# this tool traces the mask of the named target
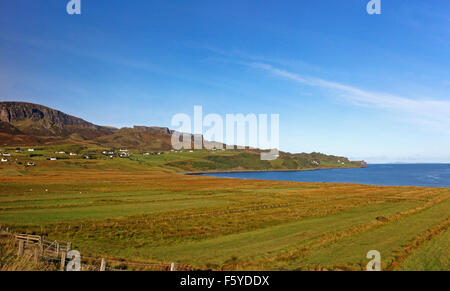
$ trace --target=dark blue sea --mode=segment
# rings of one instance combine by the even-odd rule
[[[308,171],[274,172],[258,172],[224,173],[209,173],[204,175],[219,177],[246,179],[278,180],[283,181],[316,182],[343,183],[353,183],[373,185],[400,186],[414,186],[437,187],[450,187],[450,164],[372,164],[364,168],[338,169],[331,169]]]

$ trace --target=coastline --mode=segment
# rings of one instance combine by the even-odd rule
[[[216,171],[212,171],[190,172],[182,172],[178,174],[184,175],[188,175],[199,176],[207,174],[216,174],[237,173],[248,173],[269,172],[293,172],[314,171],[324,170],[339,169],[345,169],[366,168],[364,167],[325,167],[321,168],[317,168],[295,169],[280,169],[258,170],[238,170]]]

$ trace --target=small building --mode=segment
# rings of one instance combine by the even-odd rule
[[[27,166],[35,166],[37,165],[33,162],[29,162],[28,161]]]
[[[88,156],[84,156],[84,159],[90,159],[90,157]]]
[[[2,157],[1,162],[4,162],[2,163],[8,162],[8,159],[4,158],[3,159]]]
[[[71,153],[68,155],[73,156],[77,156],[79,154],[75,153]]]
[[[56,161],[58,159],[56,157],[52,157],[48,160],[52,161]]]
[[[35,150],[30,148],[29,150],[28,148],[28,152],[34,152]]]
[[[2,155],[6,157],[11,157],[11,154],[7,153],[3,153]]]

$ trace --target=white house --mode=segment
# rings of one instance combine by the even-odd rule
[[[2,155],[6,157],[11,157],[11,154],[7,153],[3,153]]]
[[[58,159],[56,157],[52,157],[51,156],[50,161],[56,161]]]
[[[8,159],[4,158],[3,159],[2,157],[1,162],[8,162]]]
[[[32,149],[28,149],[28,152],[34,152],[36,150]]]
[[[33,162],[29,162],[28,161],[27,166],[35,166],[37,165]]]
[[[71,153],[68,155],[73,156],[77,156],[77,153]]]

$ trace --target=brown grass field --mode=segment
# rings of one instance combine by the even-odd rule
[[[143,262],[177,263],[202,269],[225,270],[364,270],[368,260],[365,255],[371,250],[381,251],[383,270],[450,270],[449,263],[450,188],[390,187],[349,184],[330,184],[228,179],[199,176],[189,176],[127,160],[69,160],[52,162],[42,160],[37,167],[27,168],[4,164],[0,169],[0,224],[19,232],[43,235],[49,238],[73,242],[73,247],[80,251],[82,255]]]

